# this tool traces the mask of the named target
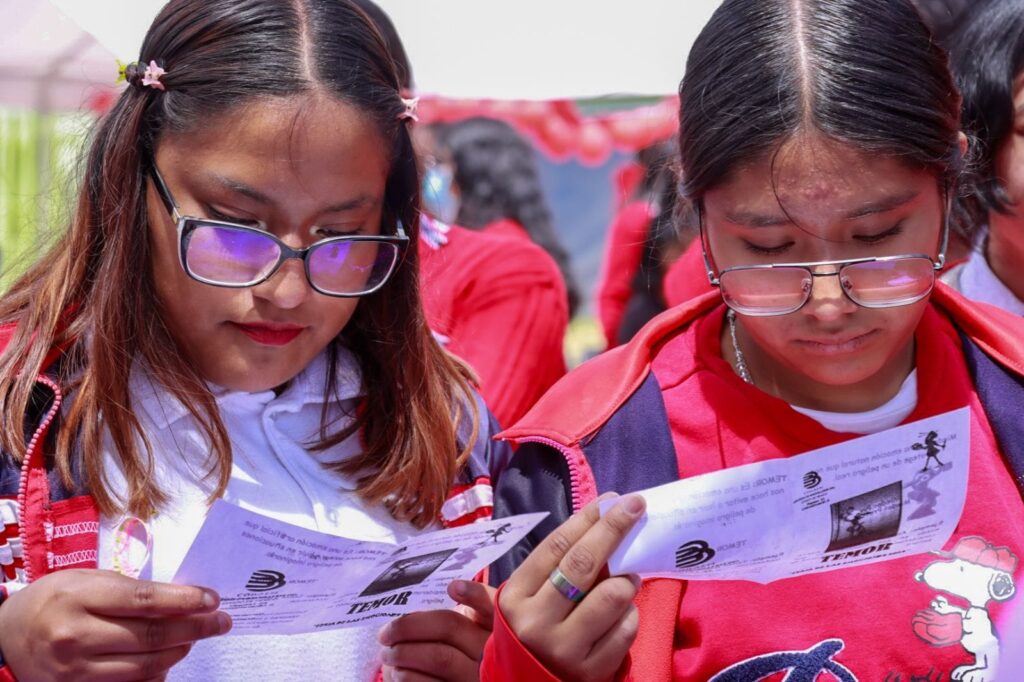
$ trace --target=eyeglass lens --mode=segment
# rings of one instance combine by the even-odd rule
[[[890,307],[913,303],[928,294],[934,283],[934,268],[931,260],[922,256],[846,264],[840,272],[841,284],[851,300],[865,307]],[[804,267],[777,267],[773,268],[742,268],[724,271],[720,277],[722,295],[729,306],[741,313],[766,315],[787,313],[799,309],[808,299],[812,290],[814,277]]]
[[[277,264],[281,254],[280,246],[270,237],[255,231],[199,223],[190,231],[185,249],[185,266],[195,276],[210,283],[238,286],[256,283],[266,278]],[[307,256],[307,270],[311,285],[322,291],[337,294],[357,294],[373,290],[387,278],[397,261],[398,247],[392,243],[369,241],[328,241],[311,249]]]

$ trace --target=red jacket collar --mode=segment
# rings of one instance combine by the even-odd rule
[[[653,357],[663,341],[722,304],[718,291],[712,291],[660,314],[647,324],[629,343],[597,356],[563,378],[515,425],[499,434],[499,438],[515,441],[529,437],[544,437],[571,448],[598,430],[640,385],[646,377]],[[970,301],[940,281],[931,296],[931,302],[974,342],[1000,365],[1020,376],[1024,376],[1024,318],[986,304]]]

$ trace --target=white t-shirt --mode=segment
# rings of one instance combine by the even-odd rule
[[[915,368],[908,376],[897,393],[891,400],[876,408],[865,412],[853,413],[827,412],[791,405],[793,409],[815,420],[829,430],[840,433],[854,433],[864,435],[878,432],[897,426],[912,413],[917,404],[917,372]]]
[[[365,505],[355,491],[357,482],[322,468],[322,463],[343,460],[359,452],[357,435],[326,451],[311,451],[302,445],[318,439],[327,363],[324,355],[317,358],[277,397],[273,391],[250,393],[213,389],[232,446],[233,458],[230,481],[223,499],[244,508],[303,527],[353,539],[400,542],[420,531],[408,524],[395,521],[383,507]],[[133,406],[152,445],[158,483],[169,496],[169,506],[147,524],[153,542],[150,562],[139,577],[169,582],[204,520],[211,484],[202,480],[209,448],[184,406],[156,385],[142,369],[133,370],[130,385]],[[168,679],[197,680],[301,679],[306,680],[373,680],[380,665],[380,648],[376,640],[377,626],[286,636],[265,635],[208,639],[195,645],[186,659],[172,669]],[[338,394],[342,402],[332,404],[332,412],[343,420],[331,428],[340,429],[350,417],[360,390],[360,374],[354,358],[344,352],[339,363]],[[101,518],[99,549],[99,567],[112,568],[113,535],[122,518]],[[108,439],[107,464],[113,490],[124,489],[122,476]]]

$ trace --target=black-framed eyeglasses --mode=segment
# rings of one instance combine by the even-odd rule
[[[948,243],[950,206],[948,197],[940,249],[937,259],[925,254],[915,254],[810,262],[745,265],[727,268],[717,273],[711,261],[704,227],[702,206],[697,207],[702,252],[710,285],[719,287],[724,303],[737,313],[749,316],[772,316],[789,314],[802,308],[810,298],[815,277],[838,277],[844,295],[859,306],[878,309],[913,304],[926,298],[934,288],[935,273],[944,267]],[[828,268],[828,272],[820,272],[820,268]]]
[[[314,290],[325,295],[337,297],[359,297],[378,291],[392,275],[409,240],[399,222],[396,235],[349,235],[326,238],[304,248],[294,249],[272,234],[256,227],[182,215],[174,198],[155,165],[150,163],[150,173],[160,197],[176,225],[178,238],[178,256],[183,269],[190,278],[209,285],[233,288],[253,287],[270,279],[287,260],[294,258],[302,260],[307,281]]]

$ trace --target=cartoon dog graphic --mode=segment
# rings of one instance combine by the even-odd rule
[[[937,595],[931,603],[931,609],[919,611],[913,619],[913,628],[918,637],[935,646],[947,646],[958,641],[975,659],[974,663],[956,667],[952,672],[951,679],[966,682],[994,682],[999,660],[999,642],[986,606],[991,601],[1005,601],[1015,593],[1014,573],[1019,559],[1006,547],[996,547],[981,537],[971,536],[960,539],[950,553],[935,552],[944,558],[933,562],[914,577],[935,590],[965,600],[969,605],[967,609],[951,604],[945,596]]]

